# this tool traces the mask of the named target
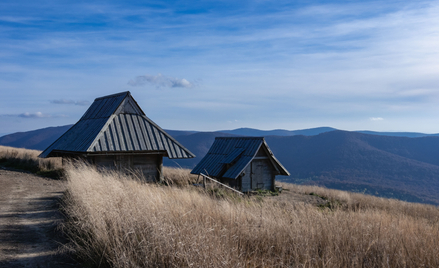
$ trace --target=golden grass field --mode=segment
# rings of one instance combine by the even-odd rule
[[[305,193],[314,192],[339,204],[331,209],[318,207],[303,203],[290,202],[279,197],[262,198],[242,197],[231,194],[224,198],[218,198],[192,187],[168,187],[152,184],[145,184],[138,180],[129,178],[117,173],[101,173],[84,164],[76,163],[66,168],[68,193],[65,200],[65,212],[69,218],[64,228],[70,237],[72,250],[96,266],[125,267],[439,267],[439,211],[437,207],[385,199],[320,188],[283,184],[284,188]],[[168,169],[164,172],[187,172],[189,171]]]
[[[277,196],[266,197],[256,196],[239,196],[232,193],[213,194],[217,192],[189,186],[197,178],[189,175],[189,170],[164,168],[165,185],[143,183],[141,179],[114,172],[103,172],[78,161],[64,166],[64,178],[68,187],[61,206],[66,218],[61,229],[70,241],[65,247],[75,253],[88,265],[94,267],[439,267],[439,209],[435,206],[411,203],[316,187],[277,183],[287,190]],[[331,206],[318,206],[305,202],[294,201],[290,197],[293,193],[297,195],[323,197]],[[37,153],[23,152],[24,157],[36,160]],[[4,149],[0,147],[1,160]]]

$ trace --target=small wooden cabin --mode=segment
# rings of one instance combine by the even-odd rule
[[[289,173],[274,156],[263,137],[216,137],[214,142],[206,155],[196,166],[191,172],[193,174],[204,174],[214,178],[219,181],[243,192],[259,189],[274,190],[275,186],[275,175],[284,175],[289,176]]]
[[[123,171],[127,170],[139,172],[148,180],[161,180],[163,157],[165,156],[171,159],[191,158],[195,156],[156,124],[148,118],[128,91],[112,95],[97,98],[77,123],[38,156],[44,158],[49,157],[80,158],[98,166]]]

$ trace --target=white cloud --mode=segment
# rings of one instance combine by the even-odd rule
[[[50,114],[39,112],[29,113],[31,112],[23,112],[25,113],[17,114],[0,114],[0,117],[11,117],[30,118],[53,118],[65,118],[70,116],[63,114]]]
[[[54,104],[74,104],[75,102],[71,100],[61,99],[57,99],[59,100],[51,100],[50,102]]]
[[[67,105],[71,104],[81,106],[86,106],[90,105],[90,102],[88,101],[76,101],[64,99],[60,99],[56,100],[51,100],[50,103],[55,104],[67,104]]]
[[[368,118],[372,121],[382,121],[385,119],[381,117],[370,117],[372,118]]]
[[[42,112],[37,112],[33,113],[25,112],[26,113],[19,114],[18,117],[27,118],[44,118],[51,117],[50,115],[41,113]]]
[[[77,101],[76,100],[75,105],[82,106],[86,106],[90,105],[90,102],[88,101]]]
[[[28,17],[10,16],[0,16],[0,21],[5,22],[22,23],[26,23],[32,20],[33,19]]]
[[[195,84],[183,78],[182,79],[165,76],[159,73],[157,76],[145,74],[147,75],[138,76],[133,80],[129,80],[128,84],[132,86],[142,86],[146,84],[147,83],[155,85],[158,87],[169,87],[174,88],[176,87],[191,88],[195,86]]]

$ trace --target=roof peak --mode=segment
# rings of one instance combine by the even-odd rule
[[[215,139],[245,139],[260,140],[264,140],[264,137],[260,136],[261,137],[245,136],[236,136],[232,137],[215,137]]]
[[[96,98],[95,101],[98,100],[104,99],[106,98],[110,98],[123,95],[131,95],[130,91],[124,91],[126,92],[122,92],[109,95]]]

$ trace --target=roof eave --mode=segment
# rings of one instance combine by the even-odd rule
[[[169,158],[172,159],[180,159],[195,158],[196,156],[174,138],[169,134],[165,131],[158,125],[148,117],[146,115],[142,115],[143,119],[144,118],[158,129],[165,135],[170,139],[176,144],[182,148],[190,157],[183,157]]]
[[[90,156],[109,155],[107,156],[118,155],[124,155],[128,154],[133,155],[142,155],[159,154],[165,156],[167,156],[167,151],[163,150],[137,151],[97,151],[93,152],[87,151],[69,151],[53,150],[45,157],[62,157],[63,155],[82,156],[86,157]]]
[[[280,162],[274,155],[266,142],[264,138],[263,142],[264,146],[267,151],[268,156],[273,165],[275,166],[278,172],[277,176],[278,175],[290,176],[290,174],[288,171]]]

